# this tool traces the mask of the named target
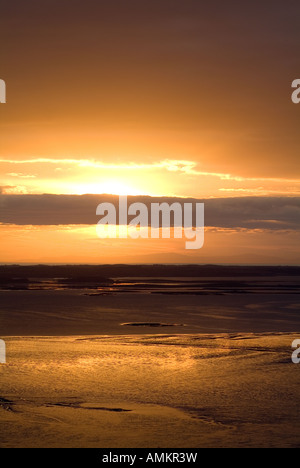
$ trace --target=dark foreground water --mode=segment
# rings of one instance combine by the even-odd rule
[[[204,280],[170,278],[166,279],[148,278],[139,279],[127,278],[113,279],[111,284],[104,285],[96,282],[91,289],[90,284],[66,284],[59,280],[44,280],[38,283],[31,283],[29,289],[0,290],[0,328],[2,336],[35,335],[47,336],[56,335],[100,334],[173,333],[288,332],[300,332],[300,283],[298,277],[268,278],[247,278],[242,281],[236,278],[219,278]]]

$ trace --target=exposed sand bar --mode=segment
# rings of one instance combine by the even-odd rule
[[[0,447],[96,447],[101,448],[140,447],[300,447],[299,407],[300,403],[300,367],[291,362],[291,342],[300,336],[293,333],[254,334],[232,334],[156,335],[44,337],[4,337],[7,345],[7,364],[0,366],[0,399]]]

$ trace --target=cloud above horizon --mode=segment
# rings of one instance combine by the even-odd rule
[[[151,203],[159,203],[166,202],[170,204],[176,202],[182,204],[186,203],[205,202],[205,226],[223,229],[253,229],[277,231],[288,230],[296,231],[300,230],[300,197],[251,197],[229,198],[205,199],[199,200],[183,198],[164,197],[129,196],[127,205],[138,202],[146,204],[149,214],[151,210]],[[118,212],[119,197],[112,195],[51,195],[47,194],[41,195],[9,195],[1,193],[0,187],[0,223],[4,224],[41,226],[62,225],[95,225],[100,218],[95,215],[98,204],[105,202],[113,203]]]

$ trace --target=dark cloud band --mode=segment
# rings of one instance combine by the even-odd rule
[[[180,198],[155,198],[144,196],[130,196],[128,200],[128,205],[134,203],[144,203],[150,211],[150,204],[166,202],[170,204],[176,202],[181,204],[192,203],[195,209],[196,202],[205,202],[205,227],[258,229],[281,230],[300,230],[300,197],[254,197],[224,198],[200,200]],[[20,225],[95,225],[100,218],[96,215],[96,208],[101,203],[114,203],[118,213],[119,196],[105,195],[5,195],[0,192],[0,223]]]

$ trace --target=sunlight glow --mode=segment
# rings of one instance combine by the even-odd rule
[[[89,183],[77,185],[73,193],[77,195],[92,194],[105,194],[122,195],[120,196],[129,195],[133,195],[131,196],[143,194],[141,191],[116,179],[112,180],[104,181],[97,183]]]

